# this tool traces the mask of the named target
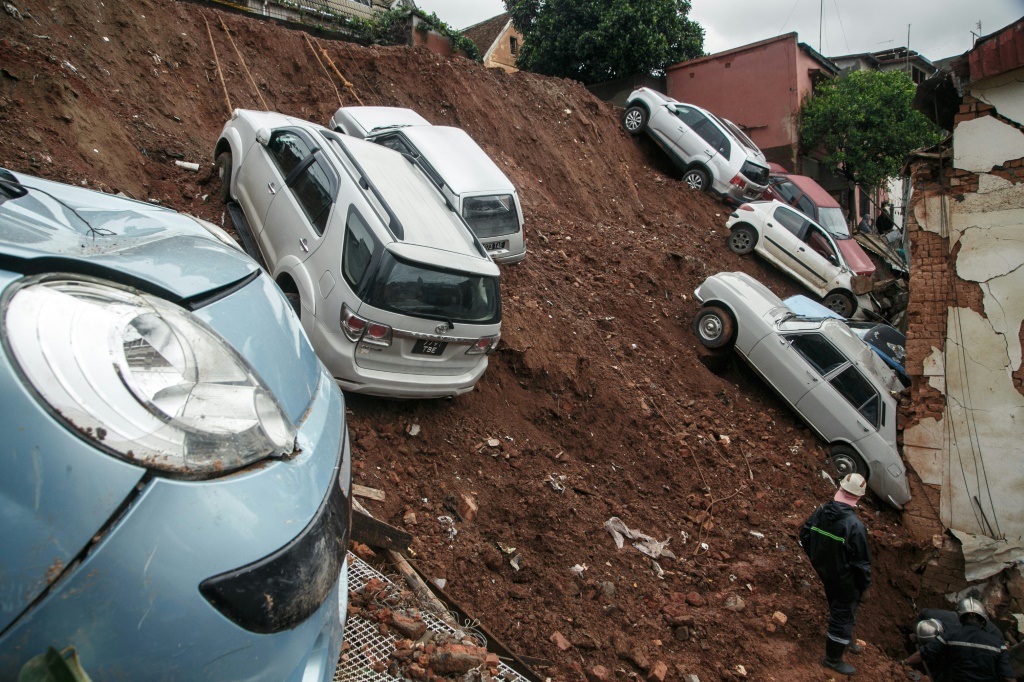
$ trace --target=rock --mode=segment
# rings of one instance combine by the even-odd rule
[[[460,514],[465,522],[471,522],[476,518],[479,507],[473,495],[469,493],[464,493],[460,496],[458,506]]]
[[[370,562],[376,559],[377,554],[368,546],[353,540],[351,548],[352,552],[363,561]]]
[[[729,594],[724,601],[724,606],[725,608],[738,613],[743,611],[745,607],[745,602],[739,595],[733,594]]]
[[[424,621],[418,616],[407,616],[397,613],[392,613],[391,618],[391,626],[405,637],[412,640],[418,640],[426,631],[427,627]]]
[[[587,671],[586,675],[589,682],[607,682],[612,679],[612,673],[608,668],[602,665],[595,665]]]
[[[480,551],[483,556],[483,560],[488,569],[495,571],[499,571],[503,564],[502,557],[498,550],[494,547],[489,545]]]
[[[689,629],[686,625],[681,625],[673,629],[673,635],[676,640],[681,641],[688,641],[690,634]]]
[[[556,631],[551,635],[550,640],[551,642],[555,643],[558,648],[563,651],[567,651],[572,648],[572,644],[561,633]]]
[[[655,682],[664,682],[668,673],[668,668],[667,664],[661,661],[657,661],[651,668],[646,679]]]
[[[426,679],[426,670],[417,664],[414,663],[407,667],[405,671],[407,675],[413,679],[419,680]]]
[[[641,648],[633,648],[629,654],[629,660],[638,668],[642,670],[648,670],[651,666],[650,661],[646,653]]]
[[[733,670],[734,674],[739,677],[747,677],[747,672],[744,666],[738,663]]]
[[[500,665],[500,661],[499,656],[495,653],[488,653],[485,659],[484,665],[488,668],[497,669]]]
[[[403,524],[407,526],[413,526],[417,525],[417,517],[416,513],[412,511],[409,511],[404,514],[403,519]]]
[[[572,645],[578,649],[586,651],[595,650],[601,647],[601,642],[588,632],[581,632],[572,638]]]
[[[616,592],[616,588],[614,583],[610,581],[602,581],[600,585],[601,594],[606,598],[611,599],[615,597]]]
[[[474,668],[480,667],[485,661],[487,654],[487,650],[481,647],[459,644],[451,644],[438,647],[430,657],[430,667],[435,673],[448,674],[452,673],[463,674]]]
[[[685,604],[671,602],[662,608],[662,616],[666,623],[671,626],[675,626],[682,625],[687,615]]]
[[[686,602],[692,606],[698,607],[703,605],[707,602],[702,595],[695,591],[689,592],[686,597]]]
[[[784,626],[788,622],[788,618],[786,614],[780,611],[775,611],[772,616],[772,621],[779,626]]]

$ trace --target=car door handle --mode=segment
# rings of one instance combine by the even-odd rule
[[[308,243],[306,239],[304,238],[300,238],[299,241],[300,246],[303,251],[308,253],[309,251]]]
[[[805,370],[806,373],[813,383],[818,381],[818,377],[813,373],[809,371]]]
[[[773,224],[769,222],[765,224],[768,226],[766,227],[773,227]]]
[[[273,183],[268,183],[268,191],[271,195],[276,194],[276,190]]]
[[[869,433],[871,429],[864,425],[864,423],[858,420],[858,424],[865,433]]]
[[[806,251],[804,247],[799,247],[797,250],[797,251],[802,252]]]

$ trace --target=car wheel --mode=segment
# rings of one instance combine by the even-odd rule
[[[822,303],[825,307],[843,317],[848,318],[852,316],[856,309],[856,303],[852,296],[845,292],[839,291],[834,291],[825,296]]]
[[[858,473],[868,480],[870,472],[861,455],[851,447],[843,444],[837,444],[831,447],[831,458],[833,471],[839,481],[848,474]]]
[[[682,180],[690,189],[698,191],[704,191],[708,190],[710,185],[708,175],[705,171],[698,169],[691,169],[684,174]]]
[[[733,342],[735,335],[735,325],[730,314],[718,306],[707,306],[700,311],[696,317],[693,324],[694,330],[701,344],[710,349],[716,349],[726,347]]]
[[[215,171],[220,183],[219,192],[220,199],[225,203],[232,201],[230,185],[231,185],[232,165],[232,156],[230,152],[226,151],[217,156],[215,164]]]
[[[730,250],[737,255],[746,255],[752,252],[758,241],[758,235],[755,229],[748,225],[739,225],[733,228],[728,239],[728,245]]]
[[[640,106],[631,106],[626,111],[623,118],[623,125],[630,134],[636,135],[643,131],[646,126],[648,115],[645,109]]]

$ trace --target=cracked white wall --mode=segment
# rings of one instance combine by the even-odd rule
[[[1020,332],[1024,317],[1024,183],[1015,184],[993,173],[993,168],[1024,157],[1024,134],[1019,127],[991,115],[959,123],[954,130],[954,167],[979,173],[979,190],[952,201],[936,195],[915,204],[915,216],[921,229],[949,237],[951,252],[957,252],[954,270],[960,280],[977,283],[981,290],[984,316],[951,300],[947,315],[945,353],[938,357],[936,351],[923,363],[930,386],[945,394],[947,409],[943,419],[924,419],[904,433],[905,455],[926,483],[942,483],[940,517],[948,527],[973,533],[1019,539],[1024,537],[1024,396],[1014,387],[1012,373],[1022,366]],[[970,95],[995,106],[1000,116],[1012,122],[1024,121],[1024,68],[971,87]]]

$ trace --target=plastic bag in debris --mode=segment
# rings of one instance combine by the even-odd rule
[[[663,557],[675,560],[676,556],[667,548],[670,538],[660,542],[649,536],[629,528],[617,517],[611,517],[604,525],[605,529],[611,534],[618,550],[622,550],[625,538],[636,541],[631,544],[645,555],[655,559]]]

